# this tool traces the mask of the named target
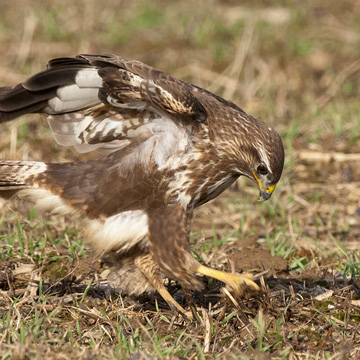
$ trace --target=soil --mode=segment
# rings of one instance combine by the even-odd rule
[[[245,241],[237,242],[238,247],[234,247],[229,257],[230,262],[233,262],[235,270],[239,272],[256,271],[256,272],[267,271],[267,276],[274,275],[283,272],[287,271],[288,267],[288,261],[280,256],[272,256],[270,251],[261,247],[254,238],[250,238]]]

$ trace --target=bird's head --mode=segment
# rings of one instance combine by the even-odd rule
[[[238,137],[241,139],[238,143],[237,152],[237,172],[248,177],[256,182],[259,188],[260,196],[260,201],[268,200],[271,196],[282,174],[284,163],[284,148],[280,137],[277,132],[264,123],[252,117],[245,131]]]
[[[284,148],[280,137],[276,131],[262,123],[261,126],[262,130],[261,132],[262,136],[258,136],[253,144],[254,148],[252,152],[252,161],[250,161],[250,167],[251,174],[250,178],[255,180],[259,187],[260,201],[264,201],[269,199],[275,189],[276,185],[280,178],[283,170],[284,162]]]

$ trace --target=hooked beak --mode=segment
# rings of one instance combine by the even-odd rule
[[[267,187],[262,184],[260,180],[254,172],[253,174],[256,181],[258,183],[260,196],[259,201],[264,201],[268,200],[271,196],[276,187],[276,184],[272,185]]]

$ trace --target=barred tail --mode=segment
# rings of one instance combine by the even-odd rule
[[[51,173],[60,174],[61,178],[62,170],[68,166],[78,165],[72,163],[54,164],[32,161],[0,161],[0,199],[8,199],[15,195],[25,201],[33,203],[35,209],[40,212],[50,212],[55,214],[70,215],[75,215],[75,210],[55,192],[52,193],[51,186],[57,187],[56,180],[54,183]],[[70,172],[69,178],[73,174]]]
[[[47,168],[46,164],[42,162],[30,161],[0,161],[0,197],[2,192],[11,191],[15,191],[32,187],[33,174],[34,175],[45,172]]]

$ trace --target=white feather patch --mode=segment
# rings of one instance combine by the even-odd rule
[[[262,145],[258,143],[258,146],[261,160],[264,162],[267,168],[267,169],[271,170],[270,165],[269,159],[267,155],[267,153],[264,149]]]
[[[93,123],[86,132],[87,132],[90,138],[90,139],[97,138],[101,141],[105,138],[111,133],[115,136],[118,136],[122,134],[123,128],[123,122],[118,120],[114,120],[110,118],[106,118],[99,122],[94,121],[92,117]],[[80,130],[85,130],[85,128]]]
[[[98,92],[99,92],[98,88],[79,88],[76,84],[72,84],[74,85],[65,86],[58,89],[56,94],[58,98],[62,101],[69,101],[85,99],[91,99],[98,100]]]
[[[48,165],[43,162],[37,161],[30,161],[28,162],[22,161],[18,164],[22,166],[18,168],[18,174],[26,176],[26,177],[29,176],[41,173],[47,170],[47,166]],[[11,163],[11,161],[8,162]]]
[[[90,68],[88,69],[83,69],[78,72],[75,78],[75,82],[79,88],[98,88],[102,87],[103,82],[101,77],[99,76],[98,71],[96,68]]]
[[[27,201],[34,203],[34,207],[37,211],[42,212],[47,212],[51,214],[65,216],[73,216],[76,214],[75,210],[66,204],[59,196],[54,194],[48,190],[42,189],[37,189],[33,188],[31,189],[25,189],[18,192],[18,197]]]
[[[106,99],[107,102],[112,105],[116,107],[128,109],[136,109],[140,111],[144,110],[147,105],[147,103],[139,100],[140,101],[136,101],[128,102],[124,103],[119,100],[112,97],[113,96],[108,95]]]
[[[111,250],[125,251],[142,242],[146,242],[146,236],[148,232],[148,218],[145,212],[138,210],[126,211],[110,217],[103,221],[90,219],[84,220],[85,230],[88,239],[94,247],[103,252]]]
[[[95,219],[90,219],[83,216],[73,208],[67,204],[61,197],[52,193],[48,190],[31,188],[18,191],[18,196],[23,199],[34,203],[34,208],[40,212],[46,212],[54,215],[67,216],[71,216],[72,220],[76,221],[80,227],[85,233],[84,240],[91,245],[97,250],[104,253],[110,250],[116,250],[120,252],[126,251],[137,245],[143,247],[147,247],[148,222],[148,218],[145,212],[138,210],[123,212],[110,217],[103,221]]]
[[[171,166],[175,159],[171,157],[178,152],[182,154],[186,147],[189,143],[189,136],[184,128],[178,126],[171,120],[164,117],[162,118],[153,120],[148,126],[143,126],[146,127],[155,135],[153,139],[157,142],[154,145],[154,154],[155,160],[160,169],[164,167]],[[170,158],[171,158],[170,164],[167,163]]]
[[[48,101],[48,107],[47,107],[43,110],[48,113],[53,114],[64,112],[68,112],[83,109],[87,107],[92,106],[97,104],[101,101],[100,100],[96,98],[90,98],[68,101],[62,101],[57,97],[53,98]]]
[[[106,154],[119,150],[129,144],[129,141],[124,139],[111,141],[106,143],[89,144],[86,142],[87,136],[91,139],[100,136],[104,137],[104,134],[108,134],[111,130],[115,136],[121,135],[123,128],[123,122],[116,118],[106,118],[102,120],[99,120],[90,115],[85,116],[80,111],[79,113],[65,114],[50,116],[48,118],[48,122],[57,143],[63,146],[74,146],[77,151],[81,153],[84,153],[97,150],[96,151]]]

